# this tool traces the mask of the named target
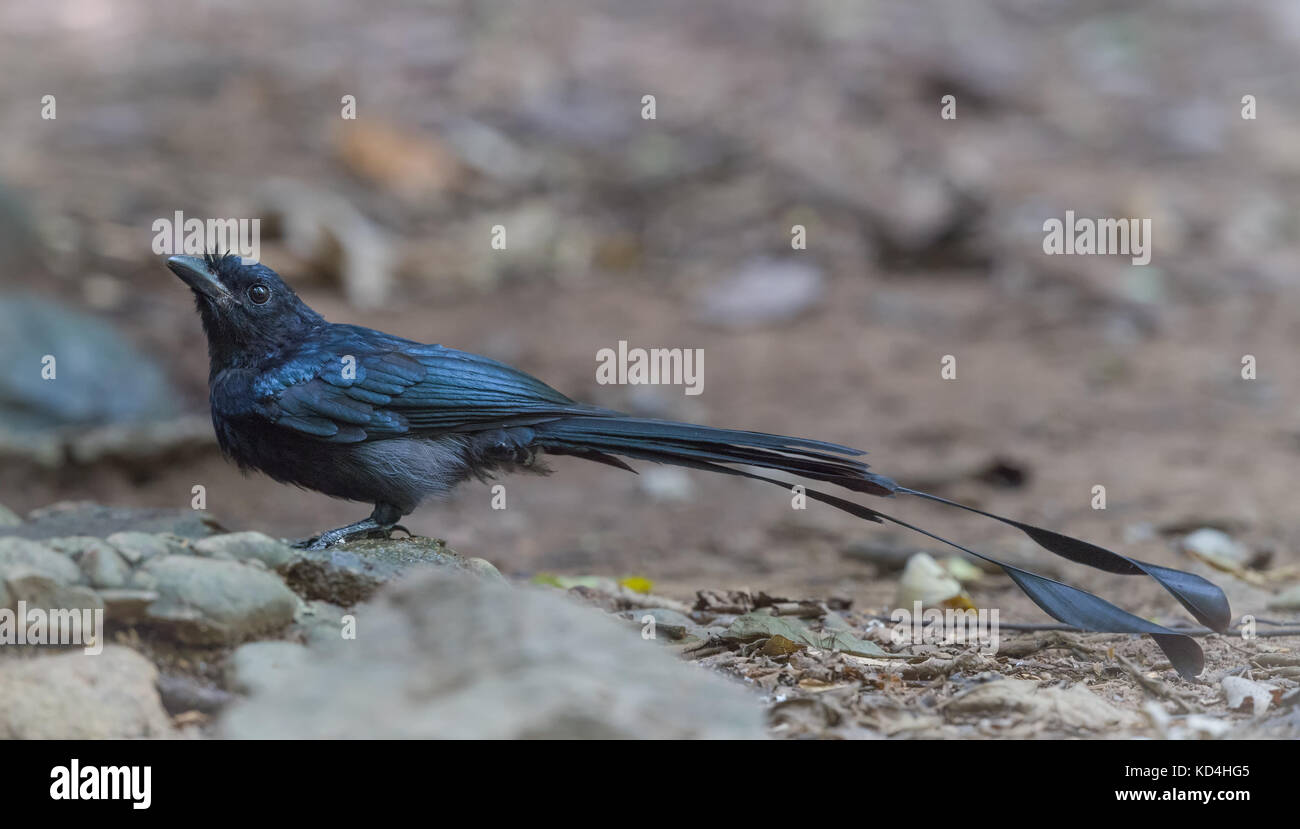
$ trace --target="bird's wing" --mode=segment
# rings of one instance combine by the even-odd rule
[[[308,350],[303,350],[274,370],[259,376],[252,391],[261,416],[282,428],[322,441],[350,443],[414,433],[439,433],[482,430],[533,424],[571,415],[607,416],[615,413],[577,403],[533,377],[491,359],[435,345],[424,345],[348,326],[337,327],[344,330]]]

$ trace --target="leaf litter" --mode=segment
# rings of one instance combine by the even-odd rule
[[[878,613],[853,608],[848,599],[786,598],[759,591],[705,589],[697,591],[693,605],[627,587],[616,579],[583,577],[548,579],[536,580],[567,591],[570,596],[627,621],[651,646],[670,647],[684,660],[731,677],[751,687],[768,707],[770,734],[779,739],[1018,739],[1107,738],[1221,739],[1239,736],[1298,736],[1290,701],[1300,699],[1300,655],[1295,652],[1296,637],[1245,640],[1233,635],[1201,637],[1207,656],[1207,669],[1192,683],[1180,677],[1153,643],[1139,636],[1036,629],[1031,625],[1003,627],[997,652],[940,640],[897,644],[891,623]]]

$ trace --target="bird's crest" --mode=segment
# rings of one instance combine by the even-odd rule
[[[203,260],[219,277],[224,277],[242,265],[242,260],[238,255],[229,251],[220,253],[214,252],[204,252]]]

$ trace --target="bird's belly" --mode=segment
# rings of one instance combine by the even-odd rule
[[[337,444],[305,438],[275,427],[257,426],[240,428],[239,424],[220,424],[217,430],[222,450],[243,468],[257,469],[278,481],[293,484],[339,498],[375,504],[390,504],[407,514],[427,497],[444,493],[466,478],[470,472],[465,453],[465,440],[462,436],[408,437],[353,443]]]

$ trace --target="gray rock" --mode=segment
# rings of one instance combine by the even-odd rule
[[[70,557],[59,553],[47,546],[36,542],[10,536],[0,538],[0,579],[4,579],[7,570],[20,566],[44,574],[56,583],[71,584],[82,580],[81,571]]]
[[[106,539],[130,564],[137,564],[150,559],[173,554],[185,554],[189,552],[185,539],[171,533],[152,533],[136,531],[124,531],[110,534]]]
[[[159,599],[159,595],[156,591],[128,588],[120,589],[104,589],[97,592],[104,606],[106,625],[119,626],[136,624],[146,619],[149,606]]]
[[[737,684],[680,662],[668,653],[630,634],[620,622],[541,589],[518,589],[444,568],[416,573],[382,591],[375,602],[358,610],[357,638],[307,650],[308,659],[283,683],[255,692],[224,711],[217,729],[227,738],[763,738],[765,717],[757,699]]]
[[[9,599],[15,606],[19,602],[25,602],[28,608],[55,609],[101,609],[103,605],[101,598],[92,590],[85,586],[64,584],[45,573],[23,565],[7,568],[4,579]]]
[[[92,586],[98,588],[121,588],[125,586],[131,574],[131,567],[114,546],[98,539],[89,539],[89,543],[85,544],[77,558],[80,569]]]
[[[1252,552],[1247,546],[1237,541],[1223,531],[1213,528],[1205,527],[1197,530],[1180,539],[1179,545],[1182,550],[1227,567],[1245,565],[1252,557]]]
[[[159,676],[156,686],[165,709],[173,715],[191,711],[197,711],[207,714],[214,714],[235,699],[234,695],[212,684],[184,675],[165,675]]]
[[[272,690],[297,674],[307,659],[307,649],[296,643],[277,641],[247,642],[232,653],[227,663],[225,673],[226,686],[229,690],[246,694]]]
[[[666,466],[651,466],[638,476],[638,486],[640,490],[654,500],[662,502],[687,502],[693,498],[695,490],[691,477],[686,471],[679,468]]]
[[[195,510],[141,509],[110,507],[86,501],[64,501],[31,511],[21,525],[0,529],[0,536],[13,536],[36,540],[78,535],[106,538],[118,532],[135,531],[146,533],[171,533],[183,538],[200,538],[211,534],[217,526],[208,512]]]
[[[710,629],[700,625],[682,612],[669,608],[630,608],[617,614],[619,618],[625,619],[632,623],[643,636],[650,633],[653,639],[660,642],[682,642],[693,641],[691,637],[701,640],[709,638],[711,634]],[[654,627],[650,629],[645,621],[646,616],[654,617]],[[721,633],[726,628],[718,628],[717,632]]]
[[[41,543],[50,549],[77,561],[86,549],[92,545],[102,543],[101,540],[92,536],[75,535],[49,538],[44,539]]]
[[[195,542],[192,546],[194,554],[214,558],[224,558],[241,561],[258,560],[271,569],[282,568],[294,559],[296,551],[284,543],[259,532],[239,532],[212,536]]]
[[[482,560],[466,560],[449,549],[442,540],[418,537],[386,540],[364,540],[338,545],[322,551],[295,551],[296,557],[285,569],[286,580],[295,591],[309,599],[319,599],[347,607],[366,600],[380,588],[412,569],[431,566],[471,570],[479,574],[500,576],[495,567]]]
[[[165,417],[176,413],[178,399],[160,367],[105,321],[51,301],[35,297],[0,295],[0,351],[10,366],[23,368],[0,373],[0,426],[17,431],[39,431],[62,425],[99,425]],[[55,357],[55,378],[46,380],[42,371],[47,356]]]
[[[706,321],[728,328],[752,327],[789,321],[803,314],[821,302],[824,292],[824,275],[820,268],[806,261],[791,259],[778,260],[762,258],[747,262],[737,273],[708,286],[699,297],[700,316]]]
[[[48,248],[33,213],[31,196],[23,194],[0,179],[0,271],[17,282],[19,275],[42,274]]]
[[[67,462],[69,433],[65,430],[52,430],[44,432],[13,431],[0,425],[0,462],[7,467],[22,468],[26,466],[46,470],[56,470]]]
[[[157,467],[189,459],[207,450],[217,448],[210,417],[203,415],[191,415],[168,420],[118,424],[61,432],[63,459],[77,465],[112,463],[135,467]],[[42,453],[13,453],[10,445],[10,454],[17,454],[16,460],[27,458],[48,467]]]
[[[505,578],[495,566],[490,562],[484,559],[477,557],[472,557],[464,560],[463,566],[465,570],[479,577],[497,581],[506,582]]]
[[[696,622],[688,616],[676,610],[665,608],[633,608],[622,612],[618,614],[623,618],[640,623],[643,618],[648,615],[654,617],[656,625],[668,625],[686,627],[697,627]]]
[[[22,521],[21,517],[2,504],[0,504],[0,527],[11,527],[20,525]]]
[[[141,568],[135,570],[131,575],[127,584],[126,589],[135,590],[156,591],[158,584],[158,578],[146,569]]]
[[[1273,610],[1300,611],[1300,585],[1294,585],[1276,594],[1269,602],[1268,607]]]
[[[149,561],[144,567],[146,572],[156,580],[155,589],[159,597],[147,610],[147,622],[180,641],[192,644],[234,644],[254,635],[280,630],[292,622],[298,601],[278,576],[263,569],[238,562],[175,555]]]
[[[344,626],[343,617],[349,613],[344,607],[320,600],[311,600],[301,604],[295,618],[295,622],[304,639],[309,646],[321,643],[332,643],[341,639]]]
[[[24,659],[0,660],[0,730],[0,739],[114,739],[159,738],[173,736],[173,729],[155,686],[157,672],[149,660],[129,648],[110,644],[97,656],[89,657],[79,652]]]

